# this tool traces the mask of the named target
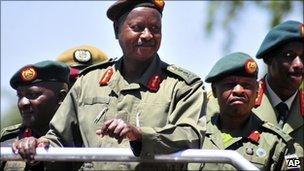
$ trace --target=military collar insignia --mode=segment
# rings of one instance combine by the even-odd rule
[[[260,147],[256,150],[256,154],[258,157],[262,157],[266,156],[266,150]]]
[[[25,82],[29,82],[35,80],[37,77],[37,72],[36,68],[35,68],[32,66],[26,66],[28,67],[23,67],[25,68],[21,69],[20,74],[21,80],[23,80]]]
[[[164,0],[152,0],[153,3],[158,9],[163,10],[165,4]]]
[[[248,59],[245,63],[245,70],[248,74],[252,74],[256,72],[257,68],[257,65],[255,61],[251,59]]]
[[[92,57],[92,53],[91,55],[90,51],[83,49],[79,49],[75,51],[74,54],[74,60],[80,63],[89,63],[87,62],[91,61]]]
[[[112,76],[114,72],[114,69],[111,67],[109,67],[105,72],[101,78],[99,82],[100,86],[104,86],[109,84],[108,83]]]
[[[157,92],[160,86],[161,81],[161,77],[158,75],[153,75],[155,76],[151,76],[149,80],[147,85],[148,89],[152,92]]]
[[[300,37],[304,38],[304,24],[302,24],[299,26],[300,32]]]
[[[260,133],[259,132],[255,130],[254,132],[253,130],[247,138],[251,140],[252,142],[257,143],[259,142],[260,137]]]
[[[32,130],[28,128],[27,128],[22,132],[21,137],[21,138],[30,137],[32,136]]]

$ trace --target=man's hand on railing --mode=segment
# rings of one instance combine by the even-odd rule
[[[36,164],[34,161],[34,157],[36,153],[36,148],[38,147],[42,147],[46,149],[48,149],[50,143],[48,142],[50,141],[42,137],[38,139],[37,139],[34,137],[27,137],[19,140],[16,140],[12,145],[12,149],[15,154],[17,154],[19,153],[22,158],[27,162],[30,164]]]
[[[120,144],[124,138],[128,138],[130,142],[131,141],[140,141],[141,139],[141,134],[138,128],[128,123],[127,123],[121,119],[110,119],[112,120],[107,120],[101,127],[101,129],[96,130],[96,134],[101,136],[102,137],[106,135],[107,135],[113,138],[117,139],[118,143]]]

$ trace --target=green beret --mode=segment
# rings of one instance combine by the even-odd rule
[[[257,58],[260,59],[265,57],[264,55],[266,54],[277,47],[285,43],[292,41],[300,40],[304,40],[304,24],[297,21],[287,21],[285,22],[280,24],[271,29],[266,36],[261,45],[256,55]]]
[[[22,86],[27,85],[34,83],[46,81],[64,82],[65,83],[69,84],[69,76],[70,72],[69,68],[65,63],[47,60],[46,61],[42,61],[34,64],[27,65],[18,70],[12,77],[10,80],[10,84],[12,88],[17,89],[18,86]]]
[[[217,81],[227,76],[232,75],[243,76],[257,78],[258,70],[258,66],[254,59],[252,58],[247,54],[240,52],[236,52],[223,57],[218,61],[216,63],[211,70],[207,76],[206,75],[205,81],[209,83]]]
[[[128,12],[137,7],[149,7],[157,9],[160,13],[161,15],[164,7],[164,1],[162,0],[117,0],[114,4],[110,6],[110,7],[107,11],[107,15],[110,20],[114,21],[118,21],[121,16]]]

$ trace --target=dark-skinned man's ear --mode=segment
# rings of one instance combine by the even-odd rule
[[[66,91],[68,90],[63,89],[61,90],[60,91],[58,97],[58,102],[61,106],[61,104],[66,96],[68,92]]]
[[[215,85],[213,83],[211,84],[212,92],[214,97],[217,98],[216,89]]]

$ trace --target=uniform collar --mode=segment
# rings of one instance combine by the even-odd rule
[[[275,106],[282,102],[283,102],[287,105],[289,110],[291,109],[291,106],[297,94],[297,91],[289,98],[285,101],[282,101],[274,91],[273,91],[268,82],[268,76],[267,74],[265,80],[266,88],[269,94],[269,98],[272,105]]]

